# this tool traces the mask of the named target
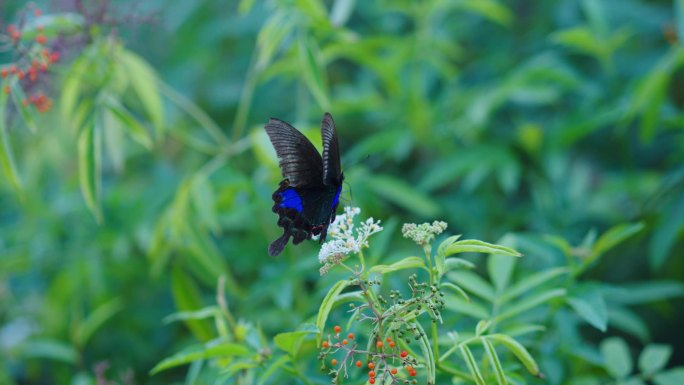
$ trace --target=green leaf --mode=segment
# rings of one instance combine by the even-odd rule
[[[448,279],[452,281],[462,288],[464,288],[471,293],[490,302],[495,300],[494,288],[486,281],[478,275],[467,271],[455,271],[447,274]]]
[[[171,285],[173,297],[176,304],[177,309],[184,312],[192,311],[196,311],[203,308],[199,290],[190,277],[179,267],[174,267],[171,276]],[[201,341],[208,341],[212,338],[213,334],[210,324],[205,320],[187,319],[185,323],[197,339]]]
[[[477,13],[486,18],[505,27],[509,27],[514,17],[513,13],[504,5],[497,1],[493,0],[466,0],[464,1],[458,2],[461,7],[467,10]]]
[[[511,318],[528,310],[543,304],[557,298],[563,297],[567,294],[565,289],[553,289],[555,290],[545,291],[540,293],[526,298],[521,301],[509,306],[505,307],[503,311],[496,317],[495,321],[500,322],[506,319]]]
[[[666,259],[675,245],[681,231],[684,226],[684,196],[682,196],[668,208],[662,211],[668,214],[662,215],[654,229],[649,249],[649,260],[651,268],[654,270],[661,268]]]
[[[461,288],[459,286],[449,282],[444,282],[439,285],[443,288],[447,288],[450,289],[467,301],[470,301],[470,299],[466,292]]]
[[[648,344],[641,353],[638,360],[638,365],[642,374],[650,375],[664,369],[672,353],[672,346],[661,344]]]
[[[262,373],[256,385],[262,385],[266,383],[276,370],[282,367],[291,360],[290,356],[284,355],[274,362],[269,365]]]
[[[435,267],[438,279],[440,278],[445,274],[447,270],[445,261],[446,255],[445,253],[446,247],[459,239],[461,235],[455,235],[449,237],[441,242],[437,252],[435,256]]]
[[[98,223],[102,223],[103,219],[100,200],[101,192],[101,170],[102,164],[101,133],[100,122],[95,122],[95,124],[89,124],[79,133],[78,142],[79,178],[82,194],[88,208],[96,219]]]
[[[585,26],[580,26],[556,32],[551,35],[551,40],[556,43],[594,57],[603,63],[607,58],[607,50],[601,46],[602,40],[596,37],[590,29]]]
[[[350,280],[340,280],[331,288],[322,301],[317,315],[316,322],[316,326],[321,333],[317,338],[317,342],[320,346],[321,334],[325,329],[325,325],[330,312],[337,299],[338,295],[350,284]]]
[[[536,376],[540,375],[539,367],[535,360],[529,353],[526,348],[517,341],[509,336],[502,334],[492,334],[485,337],[502,344],[514,354],[526,368],[530,374]]]
[[[654,383],[657,385],[679,385],[684,384],[684,367],[677,367],[667,371],[656,374],[653,378]]]
[[[122,49],[119,53],[119,59],[121,63],[126,69],[125,73],[128,77],[129,83],[133,88],[143,106],[146,113],[156,130],[158,137],[160,137],[164,130],[164,115],[161,96],[157,82],[157,74],[151,66],[139,56],[128,50]]]
[[[461,314],[470,316],[477,319],[486,319],[490,318],[491,314],[489,312],[488,308],[485,307],[478,303],[472,302],[468,302],[459,298],[455,297],[451,298],[447,297],[446,307],[453,312]]]
[[[476,328],[476,335],[479,336],[486,332],[491,325],[491,322],[487,320],[481,320],[477,323]]]
[[[477,240],[463,240],[452,243],[444,251],[446,256],[458,253],[473,252],[491,254],[498,254],[519,257],[523,255],[510,248]]]
[[[488,257],[487,264],[487,269],[489,276],[495,287],[498,294],[503,294],[505,290],[508,286],[517,260],[505,255],[493,254]]]
[[[477,362],[468,346],[462,343],[459,348],[462,356],[468,367],[471,374],[477,385],[486,385],[486,384],[477,364]]]
[[[612,301],[626,305],[633,305],[649,303],[666,300],[672,298],[684,297],[684,283],[678,281],[656,280],[634,283],[624,285],[619,289],[613,292],[608,292],[607,297]]]
[[[499,385],[507,385],[508,383],[502,366],[494,347],[488,339],[484,337],[480,337],[480,340],[483,345],[488,357],[494,368],[496,378]]]
[[[424,218],[436,217],[440,211],[439,205],[431,198],[426,195],[419,192],[410,185],[403,181],[391,176],[383,175],[375,175],[372,177],[365,178],[364,181],[368,188],[380,197],[401,207],[406,210]]]
[[[153,375],[165,370],[199,360],[222,357],[244,356],[250,354],[250,350],[243,345],[232,343],[223,343],[205,348],[201,345],[197,345],[178,353],[159,362],[149,373]]]
[[[313,334],[320,334],[320,329],[319,329],[313,325],[308,325],[311,326],[308,330],[301,330],[292,332],[278,333],[274,338],[274,343],[281,349],[286,352],[294,359],[297,357],[300,348],[303,341],[308,335]]]
[[[77,364],[79,354],[74,347],[61,341],[46,338],[44,339],[33,339],[21,344],[19,351],[19,356],[24,359],[35,358],[45,358],[70,364]]]
[[[86,346],[91,337],[101,326],[124,308],[123,302],[119,298],[115,298],[99,306],[82,322],[77,325],[74,334],[74,341],[76,345],[82,348]]]
[[[452,270],[467,269],[473,269],[476,267],[474,263],[464,259],[455,257],[445,259],[445,273]]]
[[[414,321],[412,324],[420,334],[418,342],[420,346],[423,358],[425,362],[425,367],[427,371],[426,375],[428,384],[435,384],[436,372],[435,359],[428,335],[424,330],[420,323]]]
[[[330,111],[330,101],[328,97],[327,86],[325,79],[325,71],[319,51],[313,39],[301,34],[299,40],[299,59],[300,71],[309,90],[320,107],[324,111]]]
[[[642,230],[646,226],[641,222],[630,224],[621,224],[613,227],[600,236],[592,248],[592,252],[585,262],[585,266],[591,263],[597,258],[624,241]]]
[[[368,272],[371,273],[384,274],[396,271],[405,269],[418,268],[426,268],[424,259],[419,257],[414,256],[410,256],[403,259],[390,265],[377,265],[372,267]]]
[[[611,326],[638,338],[641,342],[645,342],[651,340],[649,329],[647,324],[640,316],[630,309],[612,303],[608,310],[608,319]]]
[[[153,142],[152,138],[145,127],[142,126],[138,121],[119,101],[112,97],[111,97],[106,100],[106,105],[108,109],[112,114],[122,125],[128,132],[131,137],[137,142],[143,146],[148,150],[152,148]]]
[[[21,183],[16,168],[8,133],[8,127],[5,113],[8,103],[8,95],[2,91],[7,84],[7,81],[1,83],[0,90],[0,166],[5,177],[19,195],[21,192]]]
[[[169,315],[165,317],[162,321],[166,324],[178,321],[193,320],[197,320],[211,318],[215,317],[222,313],[218,306],[209,306],[207,307],[193,311],[187,311],[177,312]]]
[[[523,294],[529,293],[533,289],[544,284],[553,279],[561,275],[569,273],[569,269],[565,267],[561,267],[547,270],[544,270],[526,277],[522,279],[505,291],[500,298],[501,302],[507,302]]]
[[[608,314],[606,305],[602,293],[598,287],[593,287],[585,286],[574,290],[572,292],[567,300],[570,305],[580,317],[599,330],[605,332],[607,327]]]
[[[608,372],[613,377],[617,379],[625,379],[632,371],[632,359],[627,345],[624,340],[616,337],[612,337],[601,341],[600,350]]]

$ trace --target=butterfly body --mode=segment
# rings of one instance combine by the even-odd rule
[[[279,255],[292,236],[294,244],[298,244],[314,235],[320,235],[319,243],[325,241],[328,226],[334,219],[340,196],[344,177],[341,171],[338,144],[332,115],[325,113],[321,128],[324,152],[322,157],[308,139],[286,122],[272,118],[265,127],[267,133],[278,155],[280,168],[285,179],[281,181],[279,187],[272,195],[274,203],[272,210],[279,215],[278,225],[284,229],[283,235],[269,245],[269,255]]]

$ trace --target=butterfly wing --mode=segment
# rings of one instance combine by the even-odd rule
[[[296,187],[303,186],[314,186],[322,184],[323,172],[323,164],[321,156],[313,145],[307,138],[291,125],[278,119],[271,118],[265,127],[266,131],[279,159],[279,164],[283,177],[289,180],[289,184]]]
[[[321,132],[323,147],[323,183],[326,185],[341,185],[342,179],[340,156],[338,141],[334,121],[330,113],[325,112],[321,125]]]

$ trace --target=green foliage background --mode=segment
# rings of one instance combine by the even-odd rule
[[[261,126],[272,116],[292,122],[318,144],[321,112],[332,111],[338,127],[347,182],[343,201],[384,222],[385,230],[371,246],[369,261],[385,263],[414,252],[415,245],[399,237],[402,222],[447,221],[450,233],[492,241],[512,232],[524,257],[519,263],[515,279],[565,263],[570,256],[589,261],[582,279],[628,289],[617,297],[637,296],[631,335],[607,320],[605,332],[586,324],[577,329],[595,347],[610,334],[624,337],[635,355],[648,341],[669,344],[675,349],[671,365],[684,362],[683,312],[684,276],[684,45],[684,5],[681,1],[609,0],[506,1],[488,0],[371,1],[336,0],[248,1],[174,1],[113,4],[111,15],[154,14],[153,20],[98,27],[84,31],[93,39],[52,74],[50,89],[57,105],[50,113],[33,116],[34,133],[9,106],[2,128],[5,160],[11,148],[16,172],[3,164],[0,203],[0,383],[91,383],[97,363],[107,361],[112,380],[130,369],[137,383],[181,383],[186,372],[178,368],[149,377],[151,367],[190,343],[212,339],[215,325],[205,321],[162,323],[168,314],[214,304],[218,278],[225,275],[228,304],[245,334],[259,327],[267,337],[295,329],[313,316],[335,278],[318,276],[317,243],[287,248],[279,259],[266,256],[267,243],[279,235],[269,199],[280,178],[276,160]],[[578,365],[565,358],[541,363],[553,383],[568,383]],[[86,107],[105,118],[86,136],[74,111],[95,96],[104,103]],[[0,2],[2,22],[9,22],[24,3]],[[624,238],[597,245],[595,240],[610,229]],[[58,1],[43,5],[45,13],[69,11]],[[0,53],[1,64],[12,60],[11,52]],[[79,59],[88,55],[96,59],[79,66]],[[315,353],[307,357],[315,371]]]

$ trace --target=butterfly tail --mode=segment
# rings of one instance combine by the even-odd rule
[[[272,256],[276,256],[281,253],[288,242],[291,234],[288,228],[282,236],[273,241],[270,245],[268,249],[268,253]]]

